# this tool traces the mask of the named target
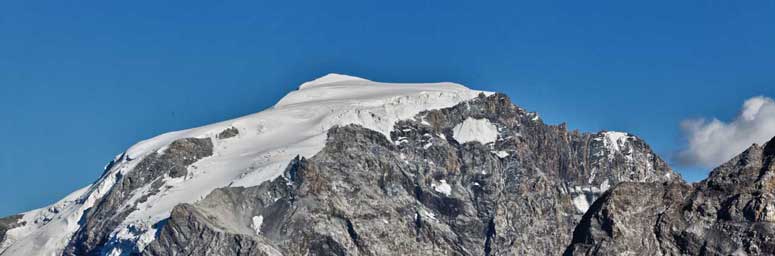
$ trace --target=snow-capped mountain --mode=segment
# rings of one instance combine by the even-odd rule
[[[505,95],[474,90],[452,83],[404,84],[382,83],[345,75],[331,74],[303,84],[270,108],[248,116],[183,131],[171,132],[137,143],[108,164],[101,178],[50,206],[0,219],[0,255],[189,255],[448,254],[474,255],[489,254],[558,254],[570,243],[572,230],[595,199],[612,186],[624,181],[657,182],[678,182],[682,180],[637,136],[620,132],[582,133],[544,124],[538,116],[512,104]]]

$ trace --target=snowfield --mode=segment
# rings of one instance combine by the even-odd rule
[[[136,243],[140,249],[152,241],[156,231],[152,225],[168,217],[172,208],[177,204],[197,202],[216,188],[230,186],[253,186],[279,176],[291,160],[298,155],[310,158],[324,147],[327,129],[337,125],[358,124],[388,136],[396,121],[411,118],[421,111],[450,107],[475,97],[482,92],[469,89],[461,85],[452,83],[404,84],[382,83],[345,75],[330,74],[301,85],[299,89],[288,94],[271,108],[251,115],[192,129],[167,133],[138,143],[119,156],[98,181],[47,207],[23,213],[23,219],[27,224],[7,231],[8,240],[0,246],[0,255],[59,255],[79,227],[78,222],[84,212],[109,191],[116,181],[116,175],[131,172],[137,163],[152,152],[162,151],[173,141],[186,137],[213,138],[214,154],[189,166],[187,176],[178,178],[166,177],[162,190],[139,205],[111,235],[114,248],[106,248],[109,255],[121,255],[129,252],[119,244]],[[468,119],[455,130],[455,139],[462,142],[477,140],[483,143],[495,141],[498,129],[486,120]],[[219,139],[215,136],[231,126],[240,131],[236,137]],[[132,206],[149,186],[139,189],[124,206]],[[254,230],[259,233],[263,217],[254,218]],[[443,182],[437,191],[448,194],[452,191]]]

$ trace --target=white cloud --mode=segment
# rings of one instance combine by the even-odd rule
[[[680,124],[688,143],[687,148],[678,154],[678,159],[681,164],[688,165],[696,165],[708,167],[714,167],[729,160],[749,147],[754,143],[763,144],[775,136],[775,99],[759,96],[746,100],[739,114],[732,122],[726,123],[714,118],[709,121],[702,119],[695,119],[685,120]]]

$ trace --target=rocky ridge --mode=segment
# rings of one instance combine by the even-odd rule
[[[613,188],[592,206],[574,232],[573,244],[567,248],[566,255],[614,255],[637,254],[662,255],[775,255],[775,138],[763,146],[755,144],[739,155],[712,171],[707,179],[692,185],[676,182],[654,183],[623,183]]]

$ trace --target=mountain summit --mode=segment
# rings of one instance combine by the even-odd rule
[[[333,73],[331,73],[311,81],[306,82],[299,86],[299,90],[307,89],[318,86],[329,84],[335,84],[333,83],[341,84],[346,81],[355,82],[362,82],[362,84],[367,84],[371,81],[358,77]]]
[[[537,115],[512,104],[506,95],[472,90],[455,83],[398,84],[382,83],[345,75],[331,74],[303,84],[270,108],[251,115],[196,128],[163,134],[136,144],[110,162],[96,182],[73,193],[51,206],[0,219],[0,255],[449,255],[560,254],[571,243],[573,230],[592,203],[611,187],[623,182],[680,183],[684,182],[637,136],[622,132],[582,133],[544,124]]]

